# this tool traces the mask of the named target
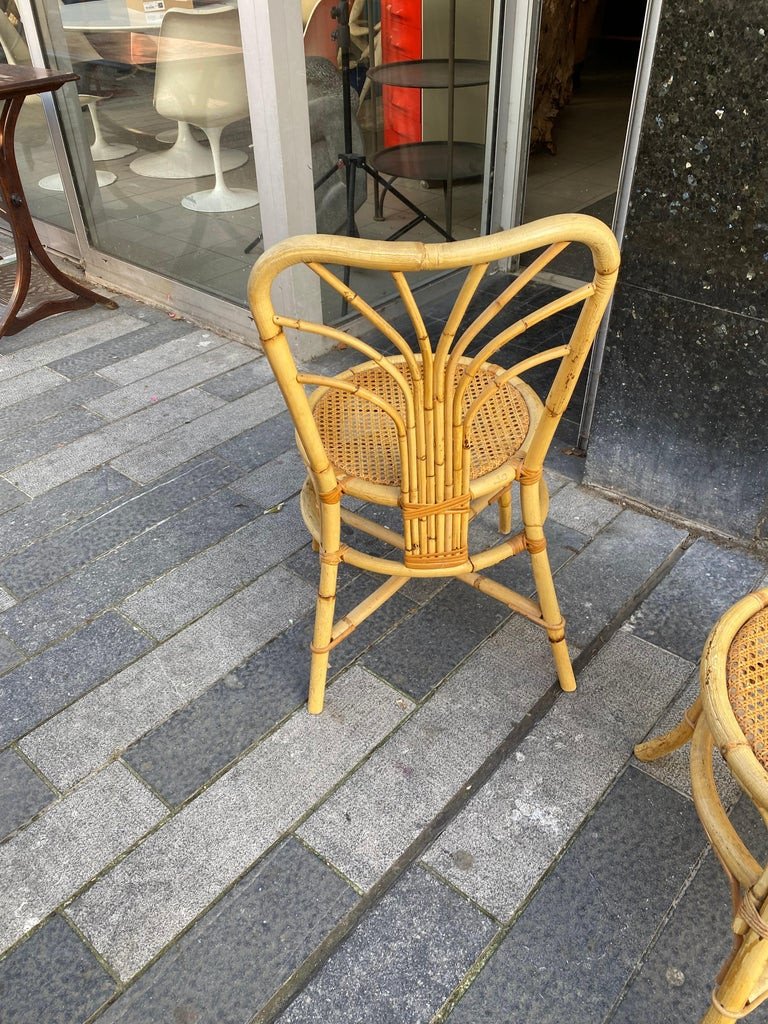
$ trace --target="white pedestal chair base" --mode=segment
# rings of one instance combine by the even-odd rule
[[[90,148],[91,156],[94,161],[117,159],[124,157],[136,151],[136,147],[128,144],[109,143],[103,136],[97,110],[97,105],[103,97],[82,94],[80,98],[80,103],[88,108],[92,120],[94,131],[94,141]]]
[[[144,154],[130,163],[130,170],[141,176],[175,179],[202,177],[214,174],[214,164],[210,149],[202,145],[195,140],[188,124],[180,122],[176,141],[171,149],[160,153]],[[221,154],[223,170],[228,171],[241,166],[249,159],[246,153],[236,150],[223,150]]]
[[[64,186],[60,174],[52,174],[41,179],[38,183],[39,187],[46,190],[58,192],[64,192]],[[97,170],[95,173],[98,187],[102,188],[110,185],[116,181],[117,177],[114,173],[109,171]]]
[[[105,142],[98,146],[94,143],[90,150],[93,161],[103,161],[122,158],[136,152],[136,147],[126,144],[109,143]]]
[[[159,142],[172,144],[176,142],[178,137],[178,127],[162,130],[154,136],[155,140]],[[204,133],[198,129],[193,129],[193,136],[197,142],[205,138]]]
[[[257,191],[246,189],[232,189],[224,186],[191,194],[181,199],[181,205],[187,209],[197,212],[214,213],[235,211],[250,208],[259,204],[259,196]]]

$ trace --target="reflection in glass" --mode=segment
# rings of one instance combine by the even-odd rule
[[[96,110],[100,129],[98,136],[87,113],[80,135],[64,122],[65,140],[73,153],[80,194],[86,196],[83,213],[92,246],[98,250],[212,294],[244,304],[246,280],[257,253],[245,251],[261,231],[238,15],[233,3],[192,7],[192,0],[178,0],[167,14],[140,0],[90,0],[62,5],[53,0],[38,0],[41,23],[48,26],[44,42],[49,67],[71,67],[82,76],[77,89],[93,98],[86,110]],[[50,194],[45,201],[46,218],[71,224],[63,195]],[[87,188],[88,164],[112,177],[111,183],[99,189]]]
[[[318,229],[371,238],[398,238],[428,241],[472,237],[483,232],[482,217],[492,2],[485,0],[359,0],[339,4],[330,0],[302,0]],[[365,165],[353,168],[354,189],[350,193],[344,167],[328,180],[328,168],[339,162],[336,154],[350,151],[365,156]],[[348,55],[350,104],[352,113],[351,140],[344,137],[344,58]],[[353,286],[372,301],[383,297],[371,294],[372,283],[353,274]],[[342,30],[348,12],[349,36]],[[336,31],[339,42],[326,43]]]

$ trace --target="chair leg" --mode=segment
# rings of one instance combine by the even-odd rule
[[[638,760],[645,762],[651,762],[685,745],[691,739],[697,721],[703,708],[700,695],[685,713],[682,721],[664,735],[650,739],[635,746],[634,753]]]
[[[499,512],[499,534],[510,534],[512,527],[512,502],[511,487],[505,489],[498,498]]]
[[[340,562],[340,538],[341,522],[339,504],[331,504],[322,506],[321,515],[320,573],[311,656],[308,708],[309,714],[319,714],[323,709],[337,592],[338,567]]]
[[[237,188],[231,188],[226,184],[221,159],[221,137],[223,128],[219,126],[209,126],[203,128],[209,140],[210,150],[214,165],[215,181],[214,188],[190,194],[182,199],[182,206],[193,211],[208,213],[231,212],[250,208],[259,204],[259,196],[256,190]]]
[[[549,640],[560,686],[563,691],[570,692],[576,690],[576,682],[565,638],[565,624],[560,610],[546,548],[546,540],[543,529],[542,491],[537,480],[523,481],[520,488],[520,500],[525,536],[542,616]]]
[[[179,122],[176,131],[173,132],[172,147],[161,152],[145,153],[133,160],[129,166],[134,173],[141,176],[177,179],[204,177],[214,173],[213,159],[209,148],[199,143],[194,137],[191,126],[185,122]],[[247,153],[237,150],[222,150],[220,157],[222,167],[225,172],[241,166],[248,161]]]
[[[723,979],[713,994],[710,1007],[702,1020],[701,1024],[727,1024],[746,1016],[761,1000],[755,990],[760,988],[768,966],[768,940],[750,931],[733,959]]]
[[[93,161],[118,159],[136,152],[136,147],[128,144],[108,143],[103,134],[98,109],[99,97],[81,95],[80,100],[87,108],[91,117],[94,131],[94,141],[90,148]]]

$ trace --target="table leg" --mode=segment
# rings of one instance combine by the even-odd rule
[[[57,267],[48,255],[39,239],[28,209],[15,156],[15,128],[24,100],[24,96],[15,96],[5,100],[0,118],[0,192],[2,199],[2,214],[8,221],[13,235],[17,262],[16,277],[10,299],[4,309],[0,305],[0,337],[14,334],[29,325],[51,315],[99,304],[111,309],[117,308],[117,303],[93,291],[70,277]],[[52,299],[40,303],[24,315],[19,315],[28,293],[31,277],[33,254],[39,265],[55,283],[72,294],[72,298]]]

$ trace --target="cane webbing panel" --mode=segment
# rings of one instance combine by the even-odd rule
[[[728,652],[727,671],[728,695],[737,721],[760,763],[768,770],[768,607],[751,617],[737,632]]]
[[[367,400],[330,388],[314,407],[314,417],[332,463],[337,470],[376,484],[398,485],[400,481],[400,461],[396,431],[392,419]],[[526,436],[529,424],[529,413],[522,395],[512,383],[507,383],[494,394],[474,419],[471,434],[471,478],[476,478],[500,466],[518,451]],[[356,371],[343,378],[383,398],[405,419],[405,400],[400,387],[390,375],[376,365]],[[499,368],[486,365],[472,378],[464,397],[463,406],[465,411],[493,379]],[[402,361],[392,359],[407,381],[411,385],[411,375]],[[457,376],[464,376],[464,366],[457,369]]]

